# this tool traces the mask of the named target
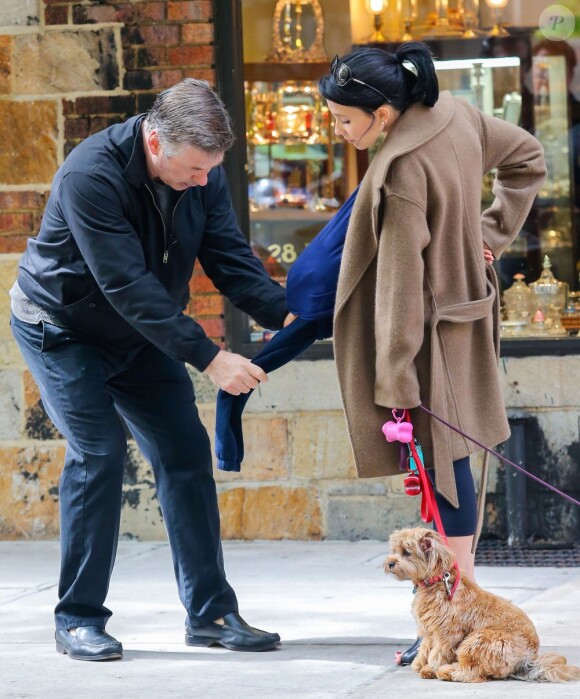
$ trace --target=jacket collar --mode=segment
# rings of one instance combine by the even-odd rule
[[[147,168],[142,135],[142,126],[146,115],[144,114],[134,118],[132,125],[132,136],[124,142],[122,147],[125,153],[128,158],[128,162],[123,173],[124,178],[133,186],[139,187],[149,181],[149,177],[147,173]]]
[[[450,92],[443,91],[433,109],[419,104],[413,105],[400,115],[373,159],[362,181],[353,209],[346,238],[340,272],[335,310],[335,316],[341,310],[377,253],[379,224],[378,215],[381,198],[381,190],[384,185],[387,172],[393,160],[420,147],[432,139],[447,127],[453,117],[455,108],[454,98]]]

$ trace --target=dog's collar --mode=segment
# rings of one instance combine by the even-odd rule
[[[415,594],[419,587],[430,587],[439,582],[444,582],[448,598],[451,601],[459,583],[459,574],[456,577],[452,587],[449,582],[451,575],[449,571],[445,571],[442,575],[435,576],[418,582],[413,589],[413,594]]]
[[[441,581],[448,580],[451,574],[447,571],[442,575],[437,576],[418,582],[419,586],[426,587],[432,586],[434,584]]]

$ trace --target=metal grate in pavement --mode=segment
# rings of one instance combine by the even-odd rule
[[[482,565],[499,567],[506,566],[537,567],[580,567],[580,544],[563,545],[544,543],[533,543],[523,546],[510,546],[504,541],[492,539],[488,540],[479,540],[475,561],[476,565]]]

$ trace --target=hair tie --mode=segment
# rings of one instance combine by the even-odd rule
[[[394,55],[396,61],[405,69],[409,71],[415,75],[415,77],[418,77],[418,72],[416,66],[410,61],[400,57],[397,52]]]

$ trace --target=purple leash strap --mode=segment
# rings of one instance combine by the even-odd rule
[[[508,464],[519,471],[576,505],[580,506],[580,501],[565,493],[524,469],[503,456],[496,451],[487,447],[472,437],[466,434],[445,420],[434,413],[423,405],[418,406],[425,412],[455,432],[477,445],[482,449],[493,455],[500,460]]]

